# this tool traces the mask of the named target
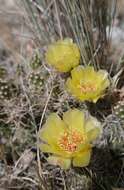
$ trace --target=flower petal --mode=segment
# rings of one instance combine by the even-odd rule
[[[101,95],[98,96],[94,97],[91,98],[91,99],[93,103],[96,103],[97,102],[100,97],[101,99]]]
[[[39,149],[40,148],[42,152],[49,153],[59,154],[58,153],[58,152],[56,148],[56,146],[46,144],[42,143],[39,145]]]
[[[110,82],[108,78],[108,72],[104,70],[99,70],[97,73],[97,77],[98,85],[100,85],[99,89],[97,90],[102,90],[103,88],[103,90],[107,88],[108,86],[109,88]]]
[[[89,100],[90,102],[93,98],[93,94],[87,93],[82,93],[79,87],[80,86],[78,82],[78,84],[75,84],[71,78],[68,78],[66,82],[66,87],[67,91],[73,95],[75,97],[81,101]]]
[[[49,46],[47,51],[46,54],[46,59],[47,63],[55,67],[58,71],[63,72],[67,72],[71,70],[71,69],[79,64],[80,58],[80,52],[78,46],[74,43],[73,43],[72,39],[63,39],[65,40],[60,40],[54,43]]]
[[[110,84],[110,82],[108,78],[108,72],[103,70],[95,71],[93,67],[89,66],[85,67],[81,66],[78,66],[74,68],[71,73],[72,77],[72,78],[67,79],[66,83],[66,87],[69,92],[78,99],[82,101],[91,101],[95,103],[96,103],[99,98],[104,96],[104,94],[106,89]]]
[[[97,122],[99,121],[95,118],[91,116],[87,119],[85,126],[85,129],[87,134],[87,138],[89,142],[90,142],[96,139],[100,134],[101,130],[101,126],[100,122]]]
[[[71,153],[68,152],[63,150],[59,147],[57,143],[55,144],[53,144],[53,143],[49,145],[47,144],[42,143],[42,144],[39,145],[40,150],[43,152],[47,153],[51,153],[55,155],[62,156],[63,158],[63,154],[65,158],[70,158],[71,157]]]
[[[73,83],[74,81],[78,82],[85,81],[86,79],[86,83],[88,78],[92,81],[94,79],[95,79],[96,75],[95,77],[95,72],[93,67],[89,66],[85,67],[81,66],[78,66],[74,68],[71,72]]]
[[[67,90],[71,92],[73,94],[75,94],[77,92],[75,87],[73,83],[71,78],[68,78],[66,82],[66,86]],[[80,91],[79,90],[79,92],[80,92]]]
[[[57,165],[61,167],[62,169],[66,169],[65,170],[70,168],[71,164],[71,159],[67,159],[62,157],[55,156],[51,156],[47,159],[49,163],[53,165]]]
[[[84,134],[85,130],[84,132],[84,113],[81,111],[77,109],[72,109],[68,111],[63,114],[63,119],[66,124],[69,128],[69,130],[73,130],[73,129],[75,130],[76,128],[76,131],[80,131],[79,132]]]
[[[74,68],[71,72],[71,74],[73,82],[81,83],[80,82],[81,78],[84,77],[83,67],[84,68],[83,66],[78,66]]]
[[[91,153],[91,148],[90,150],[83,152],[79,154],[77,154],[77,156],[73,158],[73,166],[80,167],[84,167],[88,165],[90,161]]]
[[[50,115],[47,120],[45,124],[41,130],[39,131],[39,135],[40,139],[44,141],[49,144],[54,143],[56,143],[58,138],[58,135],[62,133],[64,133],[65,129],[66,131],[66,126],[59,116],[55,113],[54,113]]]
[[[105,80],[108,78],[108,72],[105,70],[99,70],[97,73],[99,79],[102,80],[100,79]]]

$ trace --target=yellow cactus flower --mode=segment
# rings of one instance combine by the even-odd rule
[[[42,141],[41,145],[40,143],[40,148],[42,152],[51,153],[53,154],[48,158],[48,162],[55,165],[59,165],[61,168],[65,169],[69,169],[71,165],[71,164],[76,167],[84,167],[88,165],[90,160],[91,154],[92,146],[91,142],[96,139],[99,135],[101,130],[100,128],[100,124],[95,118],[91,116],[87,116],[87,118],[84,112],[77,109],[71,109],[69,110],[63,114],[63,119],[60,118],[56,113],[52,113],[48,118],[42,129],[39,132],[39,136]]]
[[[63,40],[60,40],[56,42],[49,46],[47,51],[46,54],[46,62],[50,65],[57,69],[58,71],[63,72],[67,72],[71,70],[73,68],[79,64],[80,58],[80,53],[78,48],[76,44],[74,43],[73,43],[72,39],[67,39]]]
[[[108,74],[107,71],[103,70],[95,71],[93,67],[91,66],[84,67],[82,66],[78,66],[72,70],[71,73],[72,78],[68,78],[66,82],[66,87],[69,92],[74,96],[81,101],[91,101],[95,103],[96,103],[98,99],[104,96],[105,90],[108,86],[109,88],[110,82],[108,78]]]

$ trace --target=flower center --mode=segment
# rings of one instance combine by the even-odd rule
[[[78,87],[81,91],[82,93],[86,93],[95,92],[96,90],[96,86],[93,84],[80,84],[82,85],[78,85]]]
[[[65,151],[71,152],[71,153],[76,151],[79,144],[81,144],[84,140],[82,136],[79,132],[75,131],[70,131],[72,132],[64,132],[64,133],[59,140],[59,143],[58,143],[61,148]]]

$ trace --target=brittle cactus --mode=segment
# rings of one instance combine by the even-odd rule
[[[29,76],[29,83],[35,87],[37,88],[42,87],[43,83],[43,79],[40,73],[36,73],[32,72]]]
[[[33,57],[31,61],[30,66],[32,69],[33,70],[38,69],[41,65],[41,59],[38,53],[36,53]]]
[[[0,78],[4,78],[6,76],[7,72],[5,68],[1,67],[0,68]]]
[[[119,119],[122,121],[124,121],[124,101],[119,101],[117,105],[115,106],[114,107],[114,112],[115,114],[118,118]]]
[[[16,91],[15,85],[10,82],[9,82],[5,80],[0,79],[0,99],[10,99],[15,91]]]
[[[83,190],[81,189],[89,190],[91,185],[91,179],[85,175],[79,175],[77,171],[77,174],[76,172],[72,170],[73,171],[69,171],[67,175],[66,182],[68,189]]]
[[[66,72],[70,71],[70,70],[78,65],[79,65],[80,59],[80,52],[78,47],[77,44],[73,43],[73,40],[69,38],[67,38],[63,40],[59,40],[50,45],[49,45],[48,49],[46,53],[46,62],[50,65],[57,69],[58,71],[62,72]]]
[[[122,157],[121,156],[123,155],[124,151],[124,126],[120,119],[115,115],[111,114],[113,115],[109,115],[106,119],[105,126],[103,129],[104,129],[102,135],[102,139],[100,139],[100,140],[99,146],[102,147],[103,145],[106,146],[106,144],[115,155],[116,156]]]

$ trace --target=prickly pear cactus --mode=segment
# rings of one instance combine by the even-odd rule
[[[41,59],[38,53],[35,53],[35,54],[32,59],[30,65],[30,66],[32,69],[33,70],[38,69],[41,65]]]
[[[0,99],[3,99],[1,100],[6,99],[10,99],[13,95],[14,92],[15,94],[16,89],[14,85],[8,81],[7,81],[0,79]]]
[[[109,115],[106,119],[105,126],[103,128],[102,139],[100,141],[100,146],[106,146],[110,148],[110,150],[112,150],[115,155],[121,157],[124,155],[124,124],[117,115],[111,114],[113,115]]]
[[[36,73],[32,72],[29,76],[29,81],[30,85],[36,88],[41,88],[43,85],[43,79],[40,73]]]
[[[124,101],[119,101],[118,103],[114,108],[114,112],[115,114],[118,118],[119,119],[124,122]]]
[[[91,185],[91,181],[90,178],[84,175],[79,175],[78,173],[71,171],[67,173],[69,174],[68,175],[66,179],[66,184],[68,184],[68,189],[81,190],[86,189],[84,190],[89,190]]]
[[[4,78],[6,76],[7,72],[5,68],[1,67],[0,68],[0,79]]]

